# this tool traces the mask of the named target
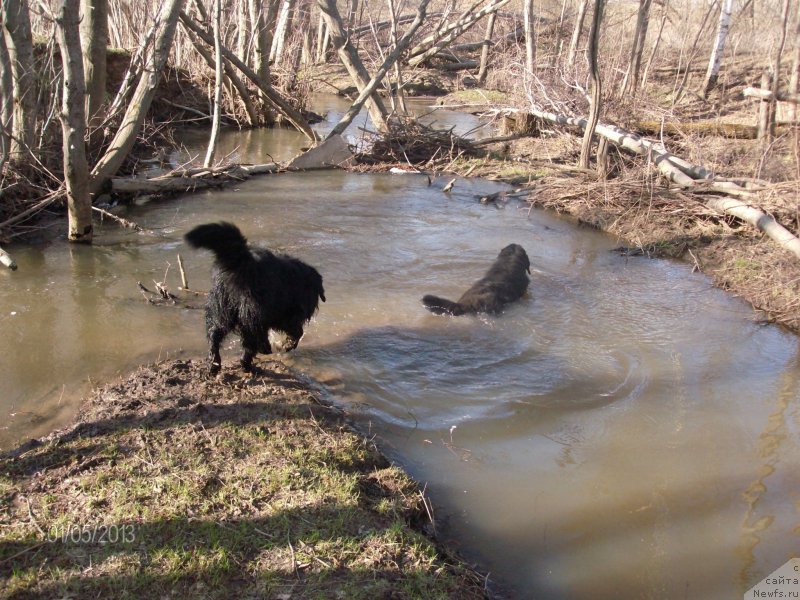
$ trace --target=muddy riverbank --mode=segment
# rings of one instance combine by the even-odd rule
[[[14,450],[0,459],[0,588],[6,598],[119,597],[227,598],[232,597],[307,598],[487,598],[485,579],[431,541],[431,508],[423,492],[402,471],[384,459],[369,439],[351,430],[340,411],[321,403],[281,362],[262,360],[255,376],[245,376],[229,363],[215,379],[199,361],[174,360],[143,367],[117,382],[96,390],[84,403],[74,425]]]

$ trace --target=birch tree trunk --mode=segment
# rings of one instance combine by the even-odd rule
[[[11,59],[10,58],[4,35],[0,31],[0,173],[2,173],[4,167],[9,157],[11,140],[10,134],[13,115],[13,83]]]
[[[337,8],[335,0],[316,0],[325,20],[333,43],[341,60],[360,92],[364,90],[369,84],[370,80],[369,74],[360,59],[357,52],[344,31],[342,20]],[[369,113],[373,124],[378,131],[382,132],[388,130],[388,124],[386,119],[387,111],[381,99],[377,93],[372,93],[366,102]]]
[[[144,119],[152,101],[159,78],[168,57],[175,34],[178,18],[181,12],[184,0],[167,0],[162,6],[158,17],[159,29],[156,35],[153,49],[126,110],[120,125],[106,152],[92,170],[89,190],[92,195],[97,194],[108,180],[116,173],[131,150],[141,129]]]
[[[68,239],[72,242],[91,243],[93,235],[90,194],[89,193],[89,173],[84,135],[86,130],[85,93],[85,84],[79,26],[79,0],[63,0],[59,12],[56,16],[56,35],[60,49],[63,71],[62,107],[60,116],[63,135],[63,154],[64,174],[67,193],[68,219]]]
[[[579,162],[579,166],[584,169],[588,169],[594,133],[599,117],[602,99],[602,89],[598,58],[599,41],[604,5],[604,0],[595,0],[593,17],[589,35],[589,45],[588,49],[591,86],[591,94],[590,113],[583,140]]]
[[[101,132],[95,131],[105,118],[102,109],[105,103],[107,64],[108,28],[108,0],[81,0],[81,13],[80,29],[84,76],[86,88],[86,107],[87,125],[91,133],[90,142],[90,147],[94,147],[101,140]]]
[[[270,59],[274,65],[280,62],[288,32],[291,12],[294,7],[294,0],[283,0],[280,13],[276,27],[270,54]]]
[[[536,50],[535,27],[533,11],[533,0],[524,0],[523,7],[523,15],[525,35],[526,59],[526,73],[532,76],[535,72]]]
[[[572,69],[574,64],[585,18],[588,6],[588,0],[580,0],[580,2],[573,32],[570,44],[567,65],[567,69]]]
[[[718,78],[727,37],[729,31],[733,0],[722,0],[722,3],[716,38],[711,54],[703,88],[703,97],[707,97],[710,92],[716,85]]]
[[[207,151],[204,162],[204,167],[210,167],[213,161],[219,133],[221,114],[222,91],[223,77],[223,62],[221,36],[221,0],[214,0],[213,13],[213,25],[215,48],[215,78],[214,107],[212,121],[212,127]]]
[[[10,148],[10,158],[18,167],[27,163],[27,152],[33,149],[36,105],[35,76],[33,69],[33,45],[29,13],[29,6],[27,0],[2,0],[4,32],[12,68],[13,92],[12,138]]]
[[[620,91],[620,96],[623,96],[634,93],[638,88],[641,63],[643,51],[647,35],[649,24],[649,16],[652,0],[640,0],[637,18],[637,23],[631,48],[631,52],[628,67]]]

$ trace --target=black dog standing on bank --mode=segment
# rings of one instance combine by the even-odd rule
[[[210,249],[217,258],[205,312],[211,373],[217,373],[221,367],[220,344],[229,333],[233,332],[241,337],[243,349],[240,365],[247,371],[252,370],[252,360],[257,353],[270,354],[271,350],[268,334],[270,329],[280,331],[287,335],[286,351],[296,348],[303,334],[303,328],[317,310],[319,300],[325,301],[322,278],[316,269],[293,257],[274,254],[268,250],[249,247],[245,238],[235,225],[223,222],[197,226],[184,236],[191,247]]]
[[[431,295],[424,296],[422,300],[424,306],[430,311],[436,314],[448,314],[456,316],[467,314],[486,313],[495,314],[500,312],[504,306],[519,299],[525,292],[529,284],[530,262],[525,250],[519,244],[511,244],[502,249],[496,260],[486,274],[466,291],[457,302]]]

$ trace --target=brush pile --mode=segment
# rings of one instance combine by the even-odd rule
[[[388,132],[376,138],[369,146],[369,150],[357,156],[358,162],[362,164],[397,163],[421,165],[441,160],[451,161],[460,156],[472,156],[480,154],[471,141],[454,134],[452,129],[446,130],[434,129],[411,119],[393,124]]]

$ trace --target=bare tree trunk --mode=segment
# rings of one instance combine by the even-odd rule
[[[405,115],[407,111],[401,65],[399,60],[394,62],[395,84],[394,96],[396,100],[395,110]],[[389,12],[391,23],[391,30],[392,40],[395,48],[397,48],[399,39],[398,35],[396,7],[393,0],[388,0],[389,8]]]
[[[598,122],[602,98],[602,90],[598,58],[600,31],[604,6],[604,0],[594,0],[594,13],[589,35],[589,45],[588,49],[591,84],[591,93],[590,114],[584,135],[579,162],[581,168],[588,169],[595,128]]]
[[[566,12],[567,0],[562,0],[562,2],[559,20],[556,31],[556,37],[553,46],[554,49],[551,58],[549,66],[552,68],[556,67],[562,54],[562,45],[563,25]]]
[[[253,126],[260,124],[266,119],[260,118],[252,100],[250,91],[240,78],[234,66],[223,55],[223,62],[224,75],[222,80],[226,88],[231,90],[231,94],[234,98],[233,89],[245,108],[248,125]],[[194,31],[186,29],[187,36],[192,45],[208,66],[216,72],[217,64],[215,56],[208,52]],[[208,21],[208,16],[202,3],[195,2],[195,6],[203,21]],[[216,51],[216,34],[212,32],[212,44]],[[213,127],[213,114],[212,116],[212,129]]]
[[[246,0],[238,0],[236,3],[236,16],[237,20],[236,33],[236,54],[243,62],[248,62],[248,57],[252,54],[249,52],[250,40],[250,22],[248,11],[248,5]]]
[[[788,93],[791,95],[797,95],[800,87],[800,6],[796,9],[795,20],[795,29],[794,50],[789,84]],[[790,111],[790,120],[797,129],[797,121],[798,115],[797,110],[797,105],[792,104]]]
[[[80,24],[81,44],[83,55],[83,65],[86,88],[86,109],[87,123],[90,133],[90,148],[94,147],[100,142],[102,134],[98,129],[104,119],[102,109],[105,103],[106,83],[106,76],[107,72],[106,63],[108,40],[108,0],[81,0],[81,19]]]
[[[2,5],[6,43],[11,60],[13,80],[13,100],[14,106],[12,124],[12,137],[10,151],[11,158],[18,166],[27,163],[27,152],[31,151],[34,144],[36,108],[35,75],[33,69],[33,45],[28,4],[27,0],[3,0]]]
[[[667,18],[667,6],[666,1],[662,7],[659,31],[648,58],[640,84],[640,88],[644,89],[648,80],[648,76],[662,38],[662,35]]]
[[[798,6],[795,13],[794,34],[794,43],[792,65],[790,73],[789,94],[796,94],[800,88],[800,6]]]
[[[683,54],[681,54],[676,71],[676,84],[673,89],[672,98],[672,105],[675,105],[682,99],[691,70],[690,66],[693,62],[698,45],[698,43],[704,32],[706,24],[716,4],[712,3],[704,15],[697,33],[688,54],[683,70],[683,74],[680,83],[677,82],[677,77],[681,72],[681,68],[683,65]],[[687,25],[692,20],[687,18]]]
[[[536,58],[536,50],[535,27],[533,9],[533,0],[524,0],[523,5],[523,15],[525,34],[526,60],[526,72],[530,75],[535,74],[536,68],[535,62]]]
[[[784,0],[782,15],[782,22],[781,35],[778,44],[776,48],[772,66],[771,95],[767,107],[767,120],[765,133],[765,142],[770,143],[774,137],[775,133],[778,91],[780,78],[781,60],[788,32],[789,24],[790,0]]]
[[[341,17],[336,6],[335,0],[317,0],[319,7],[323,14],[334,45],[341,60],[360,92],[368,86],[370,79],[369,74],[360,59],[357,52],[346,35],[343,26]],[[367,107],[373,124],[378,131],[385,131],[389,128],[386,118],[387,112],[381,99],[377,93],[372,93],[367,101]]]
[[[177,22],[184,0],[167,0],[162,6],[158,19],[159,26],[151,56],[147,62],[147,68],[143,71],[118,130],[104,155],[97,163],[92,171],[92,179],[90,183],[90,192],[93,196],[100,191],[107,180],[115,174],[133,147],[153,98],[158,81],[167,59],[174,38]]]
[[[575,60],[585,18],[588,6],[588,0],[580,0],[580,2],[570,45],[567,64],[567,69],[571,69],[574,65]]]
[[[269,57],[271,42],[266,26],[262,0],[248,0],[249,14],[253,32],[253,68],[260,77],[267,81],[269,80]]]
[[[280,62],[282,56],[286,38],[288,36],[291,14],[296,0],[283,0],[280,13],[276,27],[270,54],[270,59],[275,66]]]
[[[347,30],[348,34],[351,34],[354,27],[356,23],[357,16],[359,8],[359,0],[348,0],[348,7]]]
[[[300,69],[300,64],[303,52],[303,39],[310,25],[310,3],[305,0],[297,0],[294,11],[295,30],[301,33],[302,38],[298,40],[295,38],[297,42],[294,46],[289,48],[291,62],[287,66],[288,74],[288,78],[285,84],[285,90],[292,90],[295,86]]]
[[[397,61],[402,53],[409,45],[412,37],[423,22],[425,18],[426,11],[429,0],[421,0],[416,18],[410,27],[396,45],[394,49],[385,59],[381,66],[376,73],[368,83],[361,91],[359,96],[345,115],[329,134],[326,139],[341,134],[352,121],[383,78],[391,65]]]
[[[4,167],[9,157],[11,140],[10,134],[13,115],[13,81],[11,61],[5,39],[5,36],[0,33],[0,173],[2,173]]]
[[[221,111],[223,76],[223,62],[221,36],[221,0],[214,0],[213,13],[213,27],[215,47],[215,75],[214,108],[212,122],[212,126],[209,143],[203,166],[210,167],[213,161],[219,134]]]
[[[235,67],[227,60],[223,60],[223,64],[226,78],[235,90],[244,107],[247,117],[247,122],[249,126],[256,126],[265,121],[259,115],[253,102],[250,91],[239,76]],[[214,57],[203,45],[195,33],[190,30],[185,30],[190,41],[195,49],[200,55],[211,69],[216,69],[216,62]]]
[[[327,35],[326,24],[321,12],[318,19],[316,46],[316,62],[319,63],[323,62],[325,53],[324,46],[324,41]]]
[[[300,112],[296,109],[274,89],[270,83],[261,79],[258,74],[244,63],[232,52],[222,45],[223,56],[228,60],[259,88],[269,102],[297,129],[306,135],[308,139],[313,141],[317,139],[316,135]],[[180,16],[181,23],[203,40],[206,44],[214,45],[213,35],[200,26],[190,17],[185,13],[181,11]]]
[[[636,29],[634,35],[628,67],[621,87],[620,94],[622,96],[633,93],[638,89],[640,71],[642,56],[648,30],[650,9],[652,0],[640,0],[638,12]]]
[[[758,128],[757,138],[760,139],[768,140],[770,136],[771,124],[771,102],[769,97],[763,97],[759,105]],[[773,75],[769,69],[765,69],[762,74],[761,81],[761,90],[770,92],[772,88],[772,83]]]
[[[478,85],[482,87],[485,83],[488,71],[489,53],[492,39],[494,31],[494,27],[496,22],[496,12],[493,12],[489,17],[487,21],[486,29],[481,51],[481,55],[478,76]]]
[[[412,66],[416,66],[422,63],[439,52],[457,38],[467,31],[481,19],[505,6],[511,0],[494,0],[476,12],[469,11],[464,14],[455,22],[443,28],[440,33],[430,35],[424,39],[415,47],[409,53],[410,58],[407,63]]]
[[[311,29],[310,25],[311,19],[310,10],[310,6],[306,16],[307,18],[306,25],[303,30],[302,39],[302,46],[301,63],[304,65],[312,65],[314,62],[312,56],[312,52]]]
[[[89,173],[84,135],[86,130],[85,93],[85,84],[79,28],[79,0],[63,0],[59,12],[56,16],[56,35],[60,49],[63,69],[63,84],[61,118],[63,137],[63,154],[64,172],[67,194],[68,218],[68,239],[72,242],[92,243],[93,234],[90,191],[89,190]]]
[[[733,0],[722,0],[720,15],[717,32],[716,40],[713,47],[707,71],[703,88],[703,95],[705,98],[716,85],[718,78],[723,54],[730,25],[730,19],[732,10]]]

